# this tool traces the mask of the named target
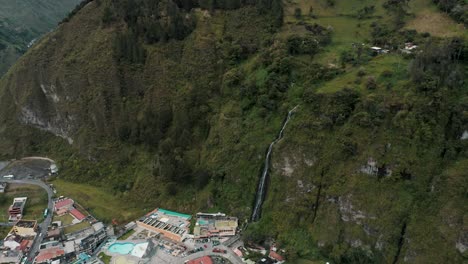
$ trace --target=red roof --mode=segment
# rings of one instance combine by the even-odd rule
[[[208,256],[206,256],[193,260],[191,260],[186,263],[190,264],[213,264],[213,263],[212,259]]]
[[[37,263],[41,263],[54,258],[65,254],[65,252],[63,249],[56,247],[54,248],[50,248],[45,250],[41,250],[38,255],[37,254],[36,261]]]
[[[29,240],[24,239],[26,240],[21,241],[19,248],[21,250],[25,250],[27,247],[29,243]]]
[[[74,201],[72,199],[66,198],[68,199],[64,199],[59,201],[55,203],[55,208],[56,210],[61,208],[64,207],[68,206],[73,205]]]
[[[80,221],[86,218],[86,216],[78,210],[75,208],[71,210],[70,213],[71,215]]]
[[[271,250],[270,249],[269,257],[275,259],[279,261],[283,261],[284,259],[283,257],[276,252]]]

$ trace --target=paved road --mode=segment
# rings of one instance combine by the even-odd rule
[[[39,249],[40,244],[41,244],[44,237],[52,220],[53,204],[52,198],[54,194],[52,190],[48,185],[43,182],[39,180],[14,180],[0,179],[0,182],[3,182],[19,184],[29,184],[38,186],[46,190],[48,197],[48,206],[49,212],[47,216],[41,224],[39,224],[39,229],[38,234],[35,238],[34,242],[27,256],[29,258],[34,258]]]
[[[189,260],[197,259],[198,258],[209,255],[215,255],[223,257],[229,260],[231,263],[236,264],[241,264],[243,263],[241,258],[236,254],[234,252],[232,249],[223,245],[216,246],[216,248],[218,248],[226,250],[228,252],[225,254],[219,253],[215,253],[210,250],[211,251],[201,251],[190,255],[186,257],[182,258],[182,262]]]

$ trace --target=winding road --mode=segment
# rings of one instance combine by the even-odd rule
[[[181,259],[185,264],[185,261],[192,260],[205,256],[207,256],[214,255],[223,257],[229,260],[231,263],[236,264],[242,264],[243,262],[240,257],[235,254],[231,249],[225,246],[219,245],[221,246],[217,246],[217,248],[226,250],[228,252],[225,254],[221,253],[217,253],[210,251],[201,251],[190,255]]]
[[[27,256],[28,260],[34,258],[39,249],[39,247],[47,231],[52,219],[53,206],[53,202],[52,198],[54,194],[52,189],[45,183],[39,180],[14,180],[0,179],[0,182],[4,182],[18,184],[26,184],[35,185],[40,187],[47,191],[48,199],[48,212],[49,212],[47,216],[44,220],[39,226],[38,234],[35,238],[32,246]]]

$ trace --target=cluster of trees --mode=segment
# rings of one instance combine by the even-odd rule
[[[366,48],[360,45],[355,45],[352,49],[344,50],[340,53],[340,62],[342,66],[349,64],[356,66],[361,65],[369,61],[371,57],[371,52]]]
[[[375,11],[375,6],[373,5],[369,5],[371,6],[366,6],[363,8],[357,11],[357,18],[359,19],[363,19],[371,17],[372,15]]]
[[[468,48],[464,40],[456,38],[442,43],[432,40],[428,41],[423,48],[422,52],[418,54],[411,64],[410,71],[411,78],[421,91],[436,91],[442,87],[445,86],[452,89],[457,89],[463,86],[465,79],[464,65],[460,63],[467,60],[468,54]]]
[[[399,29],[403,27],[405,22],[404,20],[405,18],[408,14],[407,9],[409,8],[409,4],[408,6],[410,0],[386,0],[383,5],[391,14],[394,20],[393,23],[396,29]]]
[[[468,25],[468,3],[464,0],[433,0],[434,3],[443,11],[447,13],[453,18],[457,21],[465,24],[465,26]]]
[[[94,0],[84,0],[78,4],[59,24],[68,22],[71,18],[75,15],[85,6],[89,3],[93,1]],[[97,2],[99,2],[98,0]]]
[[[160,41],[166,41],[170,39],[176,39],[180,40],[185,38],[193,29],[195,25],[193,17],[187,14],[184,10],[179,8],[174,2],[170,1],[131,0],[117,1],[113,6],[115,11],[121,17],[122,17],[132,31],[138,36],[143,38],[145,42],[150,44]],[[106,17],[110,17],[111,15],[105,13]]]
[[[318,40],[312,35],[293,35],[289,37],[288,36],[287,42],[288,52],[292,55],[298,55],[302,54],[313,55],[319,52],[319,47]]]
[[[144,64],[146,57],[146,51],[142,45],[138,40],[138,36],[131,30],[123,33],[118,33],[114,41],[114,53],[116,57],[119,61],[124,61],[129,63]]]
[[[298,35],[298,34],[291,35],[287,39],[287,47],[289,54],[294,55],[299,55],[304,54],[309,55],[313,55],[319,52],[321,46],[328,45],[331,41],[331,31],[322,26],[317,24],[311,25],[305,25],[305,29],[311,33]]]

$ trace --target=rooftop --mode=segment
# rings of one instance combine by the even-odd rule
[[[213,263],[212,259],[208,256],[206,256],[193,260],[191,260],[186,263],[190,264],[213,264]]]
[[[50,260],[57,257],[65,254],[65,252],[62,248],[58,247],[54,247],[52,248],[51,248],[43,250],[40,251],[36,258],[36,262],[39,263],[46,262],[44,261]]]
[[[55,202],[55,208],[57,209],[67,206],[73,205],[74,201],[72,199],[66,198]]]
[[[218,236],[230,236],[234,235],[238,226],[238,219],[235,217],[229,217],[224,214],[220,213],[214,214],[198,213],[197,218],[196,225],[194,229],[194,235],[203,237],[215,235]]]
[[[284,259],[283,257],[276,252],[272,250],[271,250],[269,254],[269,257],[279,261],[283,261]]]
[[[29,228],[34,228],[36,226],[37,222],[38,221],[32,220],[21,220],[19,221],[14,225],[18,227]]]
[[[71,210],[70,211],[69,213],[75,218],[80,221],[81,221],[87,217],[85,215],[75,208]]]
[[[190,224],[189,220],[191,217],[190,215],[184,214],[179,213],[163,209],[156,209],[145,216],[139,219],[139,222],[146,224],[159,229],[166,230],[170,232],[181,236],[188,231],[188,227]]]

